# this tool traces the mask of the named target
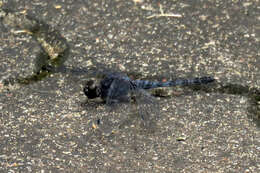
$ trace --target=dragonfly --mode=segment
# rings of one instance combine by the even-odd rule
[[[138,80],[133,80],[125,74],[120,72],[112,72],[105,75],[99,83],[95,83],[94,80],[88,80],[83,90],[88,99],[101,98],[106,105],[112,108],[116,107],[122,103],[135,103],[138,115],[141,119],[141,123],[142,127],[147,130],[151,130],[155,125],[157,119],[159,115],[159,107],[158,102],[155,97],[149,94],[146,90],[162,87],[185,86],[192,85],[196,85],[207,84],[215,81],[214,77],[204,77],[188,79],[180,79],[169,81],[160,81]],[[110,118],[108,116],[107,120]]]

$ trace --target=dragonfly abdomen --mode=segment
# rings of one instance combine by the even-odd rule
[[[169,81],[170,84],[168,85],[173,86],[178,86],[176,85],[183,86],[192,85],[197,84],[195,85],[203,84],[207,84],[212,82],[216,80],[212,77],[201,77],[201,78],[185,79],[178,79],[173,81]]]
[[[186,79],[179,79],[172,81],[168,81],[164,82],[156,81],[140,80],[136,80],[134,81],[135,85],[139,88],[145,89],[149,89],[161,87],[165,87],[180,86],[184,86],[198,84],[196,85],[203,84],[207,84],[213,82],[215,79],[212,77],[200,77],[202,78]]]

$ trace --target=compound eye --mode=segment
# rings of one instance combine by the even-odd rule
[[[97,86],[96,86],[94,81],[90,80],[92,81],[88,81],[85,86],[83,90],[84,94],[90,99],[92,99],[98,97],[97,92]]]
[[[89,80],[88,82],[87,80],[86,87],[88,88],[92,90],[92,89],[96,88],[96,85],[94,81],[93,80]]]

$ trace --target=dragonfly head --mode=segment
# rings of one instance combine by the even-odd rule
[[[83,90],[85,94],[89,99],[93,99],[100,96],[100,93],[99,88],[96,84],[94,80],[91,80],[87,81],[87,82]]]

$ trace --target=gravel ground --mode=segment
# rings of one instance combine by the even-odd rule
[[[0,37],[0,172],[204,172],[260,172],[260,59],[260,24],[259,0],[243,1],[218,1],[214,0],[198,1],[106,0],[85,1],[60,0],[0,0],[1,9],[11,9],[10,15],[16,14],[12,19],[1,10]],[[138,119],[124,106],[111,115],[103,104],[98,101],[89,102],[82,91],[87,79],[100,77],[96,74],[106,68],[123,71],[136,77],[146,79],[164,79],[187,78],[202,76],[213,76],[218,80],[213,84],[206,86],[181,87],[153,90],[153,94],[162,96],[157,98],[160,105],[160,115],[152,131],[147,132],[138,123]],[[102,124],[106,118],[109,122],[123,119],[130,116],[108,136],[103,134]],[[38,78],[33,75],[43,73],[42,63],[52,64],[58,59],[64,60],[58,65],[61,69]],[[30,24],[29,29],[19,22],[20,16],[25,14],[34,18],[29,21],[40,21],[40,29],[32,31],[34,24]],[[64,45],[60,50],[58,45]]]

